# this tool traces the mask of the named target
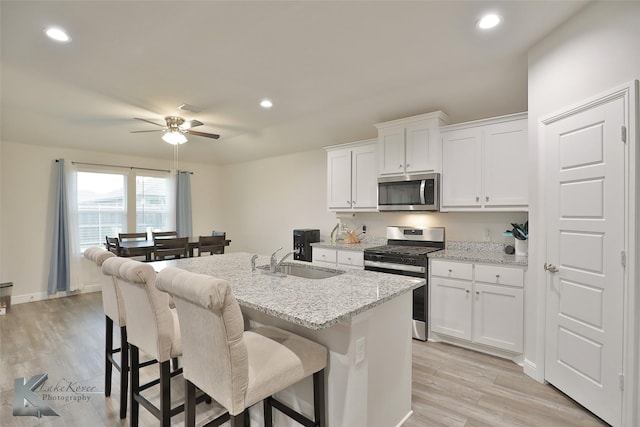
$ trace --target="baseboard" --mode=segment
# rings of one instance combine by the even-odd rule
[[[76,295],[101,291],[101,284],[94,284],[92,285],[88,285],[79,290],[66,292],[59,292],[53,295],[48,295],[47,292],[42,292],[30,294],[18,295],[11,297],[11,305],[15,305],[20,304],[58,298],[72,296]]]
[[[533,362],[525,358],[524,360],[523,367],[523,372],[530,377],[539,382],[544,382],[544,380],[539,378],[538,377],[539,374],[537,369],[537,365]]]
[[[404,418],[398,423],[396,427],[400,427],[412,416],[413,412],[413,410],[410,410]]]

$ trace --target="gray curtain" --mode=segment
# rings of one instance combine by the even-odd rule
[[[176,199],[176,230],[179,237],[192,237],[192,212],[191,201],[190,178],[190,172],[184,171],[177,171],[176,182],[177,182]]]
[[[60,291],[66,291],[70,290],[70,259],[68,219],[64,161],[63,159],[58,159],[55,164],[55,171],[56,177],[54,201],[54,218],[52,240],[52,248],[49,273],[48,286],[48,294],[52,295]]]

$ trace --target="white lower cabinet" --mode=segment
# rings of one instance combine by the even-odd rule
[[[324,263],[328,266],[350,267],[363,268],[364,266],[364,255],[363,251],[353,250],[346,250],[334,249],[319,247],[313,247],[312,256],[313,262]]]
[[[470,343],[480,344],[515,353],[523,353],[523,298],[524,268],[449,261],[431,260],[430,269],[430,327],[432,332],[466,341]]]

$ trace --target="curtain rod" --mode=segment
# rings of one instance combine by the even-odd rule
[[[86,165],[95,166],[112,167],[129,169],[133,169],[151,171],[166,172],[170,174],[171,170],[163,169],[145,168],[141,167],[129,166],[114,165],[106,164],[88,163],[84,162],[78,162],[72,161],[71,163],[74,165]],[[194,173],[190,171],[178,171],[181,172],[186,172],[192,175]],[[60,160],[56,159],[56,163]]]

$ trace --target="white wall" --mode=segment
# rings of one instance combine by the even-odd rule
[[[540,169],[541,162],[539,155],[542,149],[538,144],[538,125],[541,118],[640,77],[640,2],[593,2],[554,32],[531,49],[529,53],[529,141],[530,175],[544,177],[544,171]],[[533,366],[544,360],[544,330],[538,327],[544,319],[538,310],[537,289],[545,286],[545,276],[541,267],[545,261],[544,234],[544,214],[541,209],[545,194],[538,181],[531,179],[529,194],[533,195],[530,206],[530,222],[531,240],[529,250],[529,270],[525,292],[526,315],[525,322],[527,332],[525,347],[527,361]]]
[[[173,162],[155,159],[139,158],[86,151],[12,143],[4,141],[1,147],[2,153],[0,171],[2,213],[0,219],[1,250],[0,265],[0,282],[13,281],[13,303],[46,298],[51,247],[52,219],[52,182],[54,159],[59,158],[74,161],[166,169],[171,169]],[[222,213],[220,203],[220,169],[214,166],[181,162],[180,169],[194,171],[192,176],[193,234],[210,234],[212,229],[222,222]]]
[[[225,218],[224,223],[228,238],[233,239],[229,251],[240,251],[270,255],[277,248],[284,247],[279,256],[293,250],[292,231],[299,228],[319,228],[324,234],[335,225],[335,216],[326,209],[326,154],[324,150],[309,151],[244,163],[229,165],[222,168],[222,174],[224,182]]]

